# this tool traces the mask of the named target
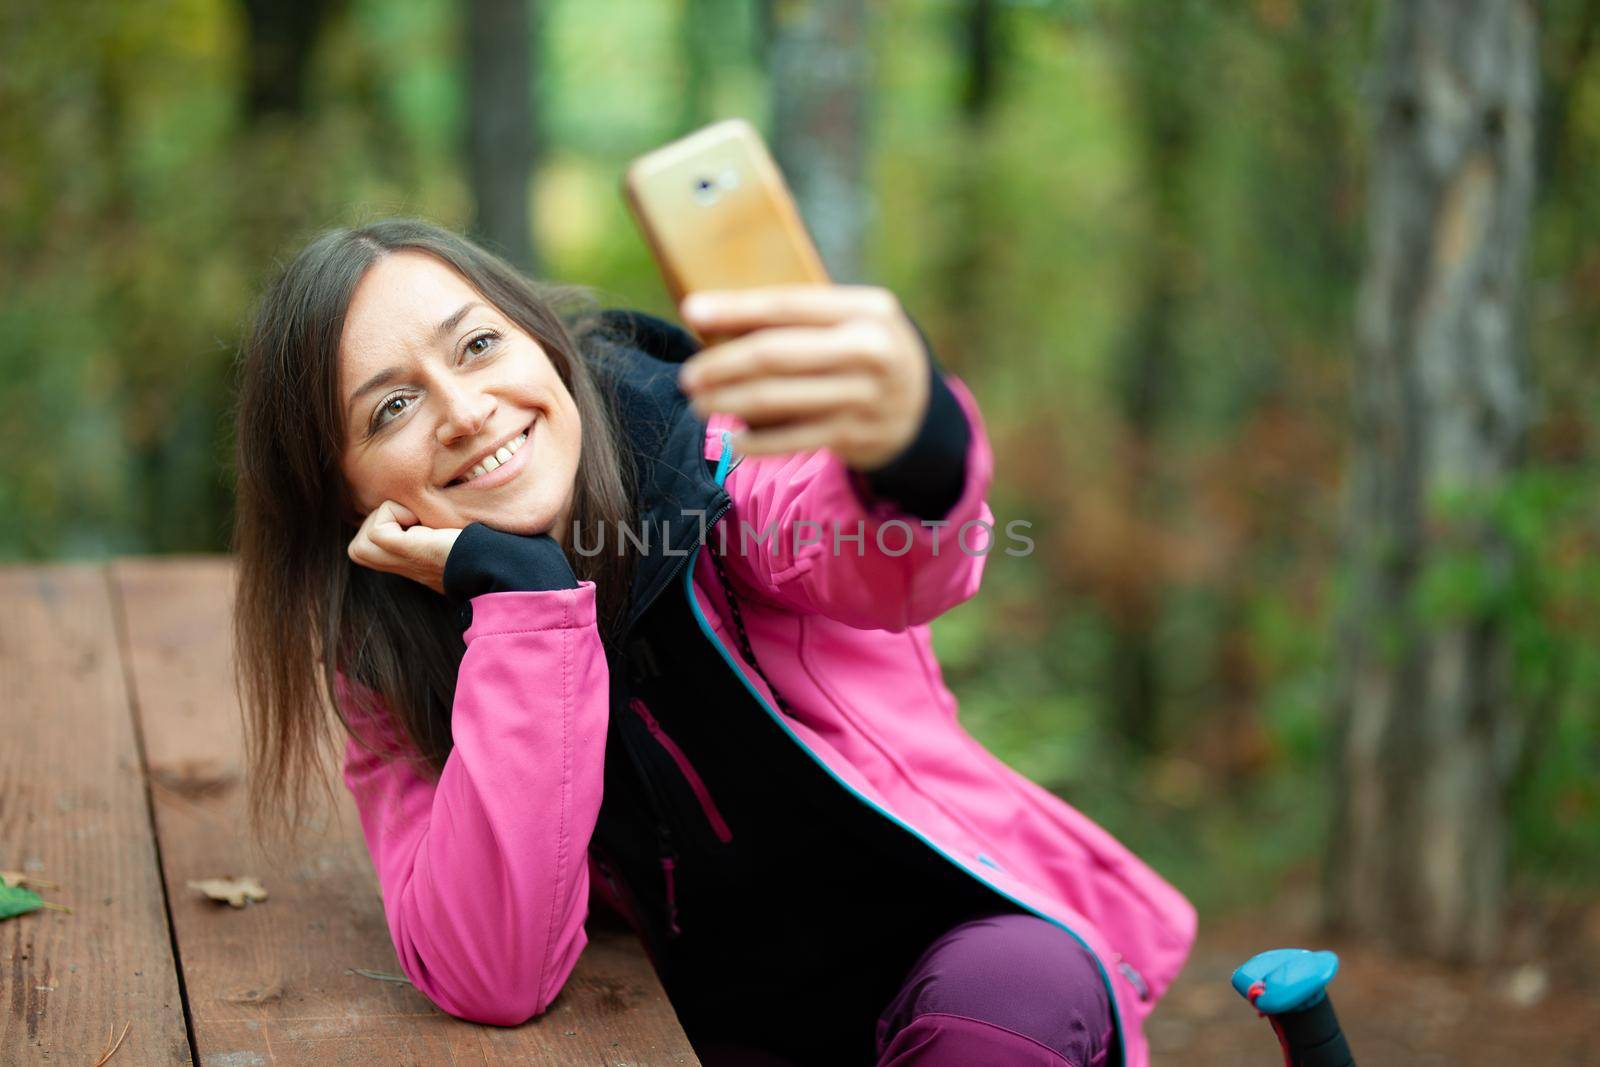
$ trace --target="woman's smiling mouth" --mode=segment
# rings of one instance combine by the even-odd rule
[[[466,473],[445,485],[447,489],[470,485],[477,488],[491,488],[506,483],[516,476],[526,464],[526,457],[523,453],[534,424],[530,423],[517,435],[477,462]]]

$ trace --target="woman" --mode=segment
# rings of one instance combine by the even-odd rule
[[[940,370],[892,295],[870,287],[770,288],[715,294],[681,309],[701,335],[734,338],[697,353],[687,333],[638,313],[557,313],[556,298],[465,239],[422,222],[393,219],[315,239],[266,293],[241,358],[238,410],[237,649],[247,708],[253,823],[293,829],[332,703],[343,726],[344,770],[380,880],[388,924],[404,973],[445,1012],[515,1026],[550,1006],[582,951],[590,906],[611,907],[636,928],[705,1063],[1145,1064],[1141,1023],[1181,965],[1194,935],[1194,912],[1177,892],[1091,822],[990,755],[961,728],[931,650],[927,621],[976,593],[992,531],[990,445],[972,393]]]

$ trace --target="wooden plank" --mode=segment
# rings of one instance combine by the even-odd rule
[[[191,1062],[147,798],[103,565],[0,566],[0,723],[0,868],[21,869],[61,885],[41,895],[72,907],[71,914],[46,909],[0,923],[0,995],[7,1005],[0,1019],[0,1064],[93,1064],[110,1045],[107,1034],[127,1032],[112,1064],[183,1064]]]
[[[328,826],[296,857],[258,855],[245,841],[242,788],[242,744],[230,653],[231,567],[224,557],[120,561],[114,569],[155,804],[156,821],[199,1059],[203,1064],[344,1063],[692,1064],[697,1062],[655,975],[631,931],[597,928],[563,994],[545,1015],[518,1028],[495,1028],[466,1023],[442,1013],[411,987],[352,974],[354,967],[396,974],[400,969],[386,928],[379,890],[351,799],[336,776],[339,809],[318,815]],[[227,874],[258,874],[271,897],[238,911],[184,890],[185,881]]]

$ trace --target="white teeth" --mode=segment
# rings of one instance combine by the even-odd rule
[[[458,484],[464,484],[473,480],[509,461],[527,440],[527,431],[523,431],[515,438],[499,448],[494,454],[486,457],[470,469]]]

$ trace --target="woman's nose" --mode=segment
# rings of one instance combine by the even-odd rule
[[[469,437],[481,431],[495,410],[495,400],[489,393],[456,387],[445,389],[441,395],[444,411],[437,431],[441,443],[448,444],[464,436]]]

